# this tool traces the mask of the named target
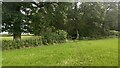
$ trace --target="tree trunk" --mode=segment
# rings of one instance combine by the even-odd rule
[[[14,25],[13,30],[13,40],[18,41],[22,40],[21,39],[21,29],[20,25],[21,27],[21,22],[17,21],[19,22],[16,22],[12,25]]]
[[[78,41],[79,37],[79,32],[80,31],[76,30],[77,37],[76,38]]]
[[[78,13],[77,15],[78,10],[77,5],[78,2],[73,3],[75,4],[75,19],[76,31],[76,40],[80,39],[79,38],[79,29],[78,31],[79,27],[78,24],[79,26],[78,21],[78,15],[77,17]]]
[[[14,33],[13,36],[13,40],[18,41],[22,40],[21,39],[21,33],[20,32],[18,33]]]

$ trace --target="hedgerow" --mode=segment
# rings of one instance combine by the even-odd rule
[[[41,46],[42,44],[42,42],[41,37],[34,37],[34,38],[23,40],[18,41],[10,40],[2,40],[2,49],[5,50],[14,49],[18,49],[22,48],[29,47]]]
[[[16,49],[24,48],[29,47],[34,47],[44,45],[58,43],[62,43],[66,41],[67,37],[67,32],[66,32],[62,30],[58,30],[54,32],[50,32],[43,35],[42,37],[38,36],[36,38],[36,36],[33,38],[31,38],[24,40],[17,41],[13,40],[2,40],[2,48],[3,50]]]

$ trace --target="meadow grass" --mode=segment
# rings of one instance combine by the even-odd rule
[[[111,38],[113,39],[109,39],[93,40],[83,40],[72,42],[74,41],[70,41],[66,43],[57,44],[46,46],[35,47],[31,48],[27,48],[15,50],[11,50],[3,51],[3,58],[2,65],[5,66],[117,66],[118,64],[118,39],[116,38]]]
[[[0,36],[0,39],[5,40],[13,40],[13,36],[2,36],[4,37]],[[24,39],[28,39],[33,37],[35,36],[21,36],[22,41]]]

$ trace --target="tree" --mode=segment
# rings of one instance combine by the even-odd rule
[[[13,39],[16,40],[20,40],[21,38],[21,34],[22,32],[27,30],[28,29],[24,29],[24,25],[23,25],[26,21],[27,23],[27,16],[26,16],[21,12],[26,12],[22,9],[28,8],[26,7],[31,4],[27,3],[20,3],[22,2],[17,3],[13,2],[15,3],[11,2],[7,2],[3,3],[3,4],[2,8],[3,6],[2,19],[3,17],[2,22],[3,22],[2,25],[2,31],[7,31],[13,33]]]
[[[68,3],[58,3],[54,2],[56,3],[52,2],[53,3],[49,2],[51,3],[45,3],[41,2],[36,5],[37,7],[38,8],[39,8],[35,14],[33,15],[32,16],[32,22],[35,22],[31,25],[33,28],[33,33],[36,35],[42,35],[47,32],[49,31],[47,30],[52,31],[59,30],[60,29],[65,30],[66,17],[66,13],[67,9],[66,9],[68,5],[71,5]]]
[[[68,32],[69,36],[76,38],[74,39],[79,39],[83,37],[88,37],[92,38],[100,36],[106,36],[108,35],[110,30],[118,30],[117,14],[118,9],[117,8],[117,3],[107,3],[89,2],[75,2],[71,3],[55,2],[39,2],[35,3],[3,3],[3,31],[7,31],[13,33],[14,38],[15,40],[19,40],[22,32],[29,32],[34,34],[35,35],[39,35],[41,36],[49,32],[54,32],[57,30],[64,30]],[[15,5],[14,6],[14,7],[11,6]]]

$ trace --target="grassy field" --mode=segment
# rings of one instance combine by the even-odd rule
[[[13,37],[11,36],[3,36],[5,37],[0,36],[0,39],[5,40],[13,40]],[[32,36],[21,36],[21,39],[28,39],[34,37]]]
[[[74,42],[70,41],[66,43],[51,45],[47,46],[43,46],[31,48],[27,48],[16,50],[3,51],[3,60],[2,62],[3,66],[54,66],[52,65],[57,66],[117,66],[118,64],[118,39],[116,38],[112,38],[114,39],[110,39],[94,40],[86,40],[76,41]]]

